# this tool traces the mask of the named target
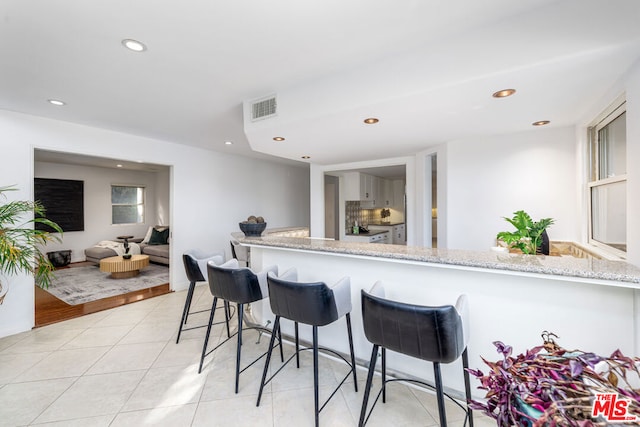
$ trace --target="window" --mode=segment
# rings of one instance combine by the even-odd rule
[[[144,187],[137,186],[111,185],[111,192],[112,216],[112,224],[127,224],[144,223]]]
[[[588,186],[589,192],[590,212],[589,243],[611,250],[619,256],[626,258],[626,211],[627,165],[626,158],[626,106],[624,102],[610,111],[589,129],[590,149],[590,174]]]

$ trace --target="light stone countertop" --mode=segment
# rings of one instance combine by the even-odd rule
[[[621,282],[610,285],[637,288],[640,283],[640,268],[623,261],[616,261],[558,256],[524,255],[490,251],[477,251],[446,249],[435,249],[413,246],[352,242],[302,237],[284,237],[274,234],[261,237],[245,237],[241,232],[232,234],[243,245],[283,248],[297,250],[382,258],[462,267],[548,275],[607,281]]]

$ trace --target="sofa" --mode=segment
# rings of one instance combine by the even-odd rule
[[[170,230],[168,226],[157,226],[150,227],[144,238],[139,238],[129,239],[131,249],[131,253],[140,253],[149,256],[149,261],[161,264],[169,265],[170,261]],[[105,241],[84,250],[85,254],[86,260],[94,263],[99,264],[101,259],[119,255],[118,252],[122,252],[122,243],[118,242]],[[136,244],[139,249],[136,249]]]

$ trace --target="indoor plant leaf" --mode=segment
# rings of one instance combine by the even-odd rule
[[[25,273],[34,276],[36,284],[46,288],[50,283],[54,268],[46,256],[40,251],[40,247],[51,241],[61,241],[62,229],[55,223],[45,218],[45,208],[37,201],[18,201],[6,202],[0,205],[0,273],[11,275],[19,273]],[[33,228],[34,223],[44,223],[60,234],[54,234]],[[17,190],[12,186],[0,187],[0,196],[6,198],[5,192]],[[25,221],[24,217],[32,217]]]
[[[518,249],[525,254],[536,254],[542,242],[542,233],[555,221],[551,218],[544,218],[536,222],[531,219],[530,215],[523,210],[515,211],[513,218],[502,217],[517,229],[514,231],[504,231],[497,233],[496,238],[505,242],[509,248]]]

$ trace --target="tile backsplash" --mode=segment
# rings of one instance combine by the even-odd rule
[[[382,222],[381,213],[382,209],[363,209],[360,205],[360,201],[345,201],[345,229],[347,233],[350,233],[355,222],[357,220],[359,225],[365,226],[370,223],[376,222],[377,223]],[[392,215],[396,212],[392,209]]]
[[[361,212],[360,203],[359,201],[345,201],[345,229],[348,234],[354,225],[357,220],[358,224],[362,224]]]

